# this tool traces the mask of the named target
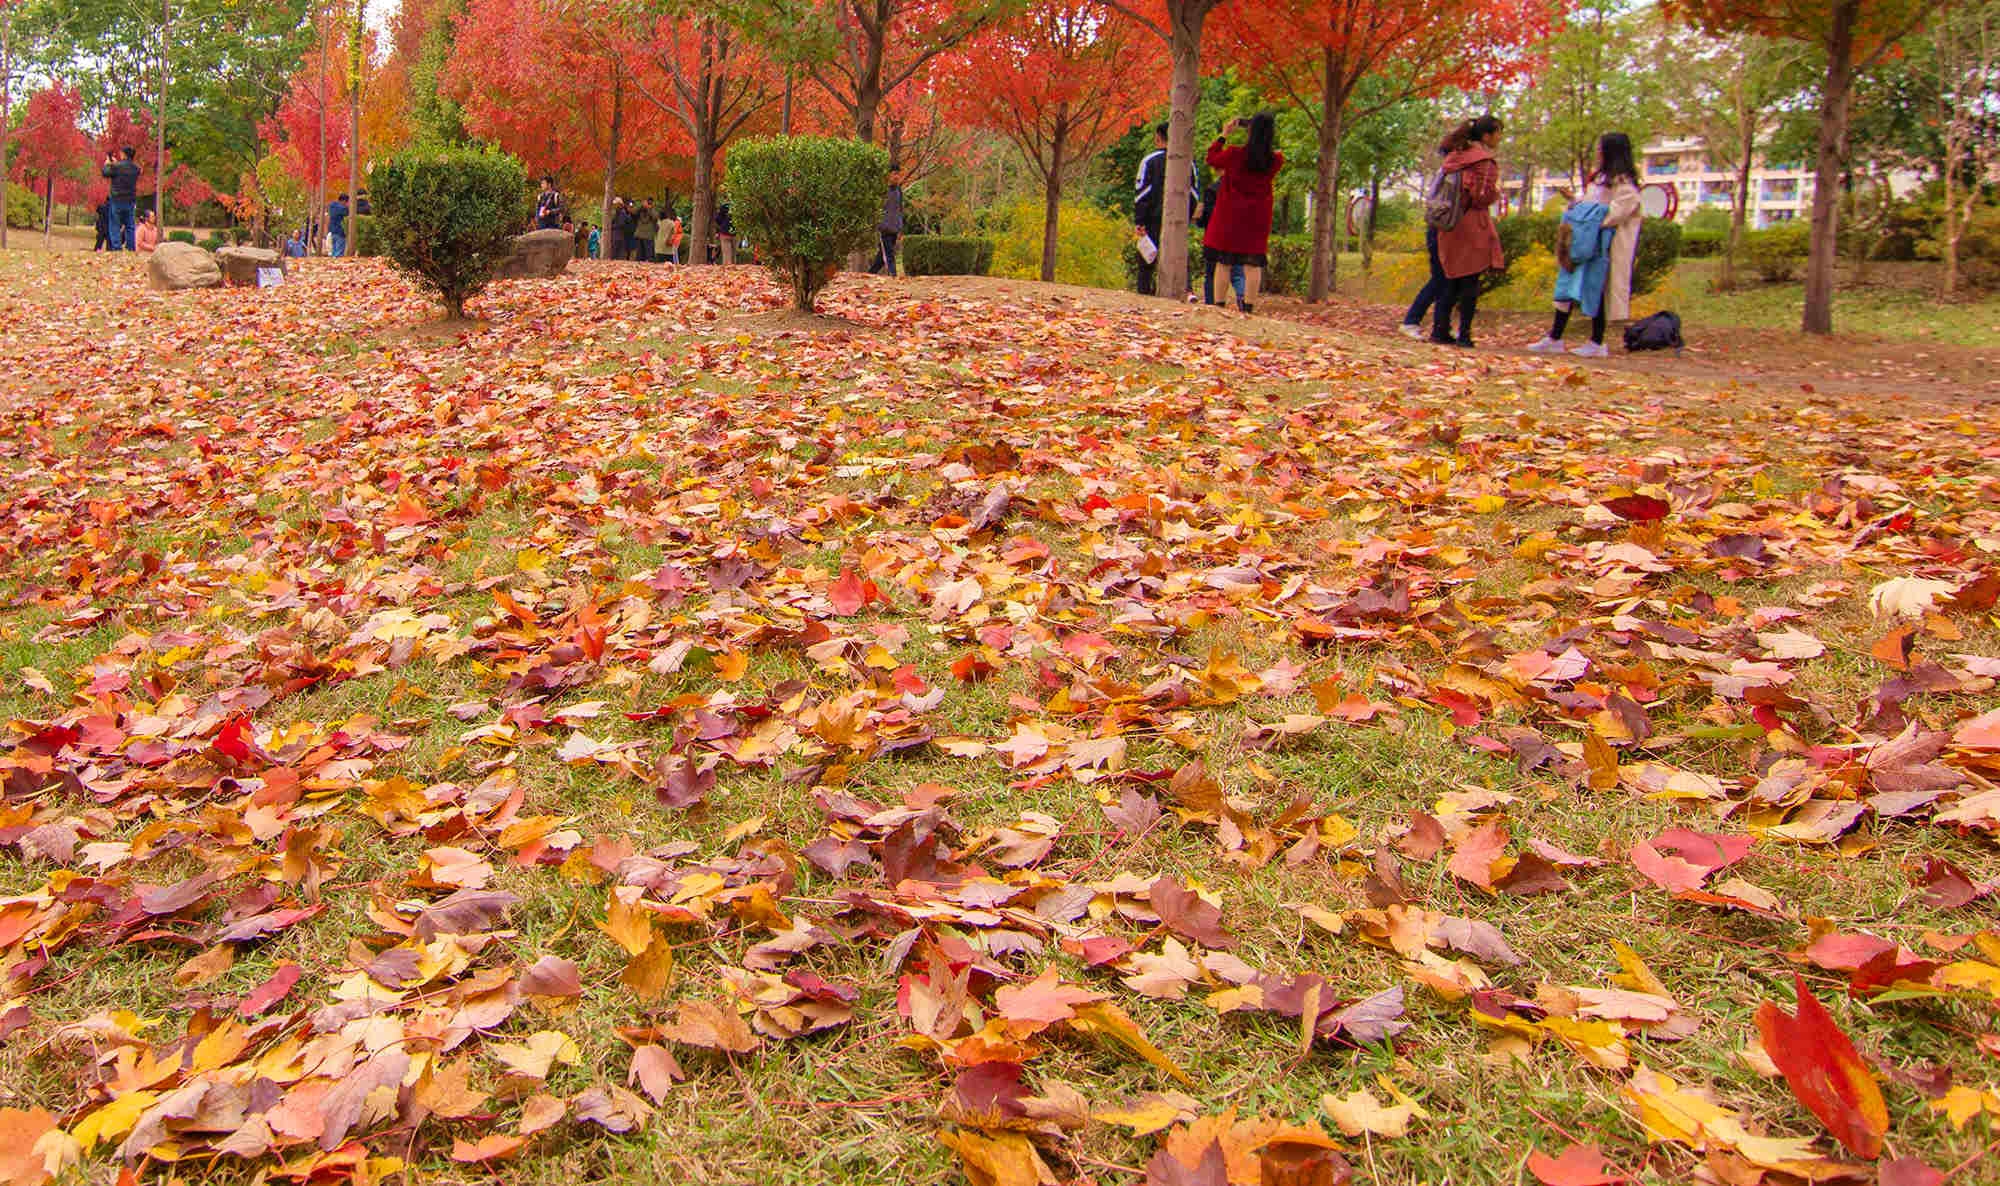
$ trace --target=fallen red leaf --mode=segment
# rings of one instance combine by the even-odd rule
[[[1871,1159],[1879,1155],[1889,1125],[1886,1106],[1878,1086],[1857,1050],[1796,973],[1797,1014],[1789,1014],[1767,999],[1756,1010],[1756,1021],[1765,1051],[1779,1069],[1797,1097],[1843,1145],[1858,1156]]]

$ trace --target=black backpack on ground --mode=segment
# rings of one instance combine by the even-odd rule
[[[1680,318],[1672,311],[1662,311],[1628,325],[1623,333],[1627,352],[1673,349],[1678,353],[1684,346]]]

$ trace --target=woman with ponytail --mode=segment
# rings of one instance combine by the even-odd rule
[[[1438,185],[1434,189],[1426,211],[1427,222],[1436,229],[1439,264],[1448,284],[1437,301],[1431,341],[1438,344],[1473,347],[1471,332],[1483,273],[1506,266],[1500,240],[1488,208],[1500,199],[1500,172],[1493,148],[1503,125],[1497,117],[1486,115],[1466,121],[1447,136],[1442,146],[1445,154]],[[1455,338],[1452,332],[1451,318],[1455,309],[1460,320]]]

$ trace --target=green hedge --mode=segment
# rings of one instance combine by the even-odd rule
[[[1269,265],[1264,278],[1264,289],[1271,293],[1304,298],[1309,284],[1313,250],[1313,241],[1311,235],[1275,235],[1271,237],[1267,251]]]
[[[197,245],[211,252],[215,252],[230,244],[229,238],[220,232],[212,234],[207,238],[200,241]]]
[[[383,255],[380,226],[375,215],[357,215],[350,216],[349,225],[348,255],[357,256],[378,256]]]
[[[777,137],[746,140],[731,149],[725,190],[736,229],[754,243],[759,257],[792,292],[794,308],[809,313],[815,308],[817,297],[847,257],[875,245],[887,187],[888,155],[881,148],[855,141],[828,137]]]
[[[985,238],[965,236],[910,235],[901,240],[902,269],[909,276],[967,275],[987,276],[990,272],[994,253],[994,241]]]
[[[504,152],[479,147],[421,144],[398,153],[374,169],[370,182],[381,249],[396,267],[437,294],[451,319],[463,319],[465,300],[482,290],[511,255],[511,238],[527,224],[530,209],[526,171],[519,160]]]
[[[165,238],[169,241],[184,243],[190,245],[197,245],[197,237],[192,230],[180,229],[169,231]]]
[[[1745,236],[1745,250],[1751,264],[1763,280],[1775,283],[1791,280],[1806,260],[1809,247],[1809,226],[1801,220],[1748,232]]]
[[[1717,231],[1706,229],[1684,227],[1682,233],[1682,255],[1689,258],[1710,258],[1723,255],[1728,241],[1728,230]]]
[[[1683,228],[1677,223],[1663,219],[1647,219],[1641,227],[1634,266],[1633,291],[1634,295],[1652,292],[1671,272],[1681,256],[1684,238]]]

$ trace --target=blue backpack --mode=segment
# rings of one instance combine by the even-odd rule
[[[1627,352],[1673,349],[1678,354],[1684,346],[1681,319],[1672,311],[1661,311],[1628,325],[1623,333]]]

